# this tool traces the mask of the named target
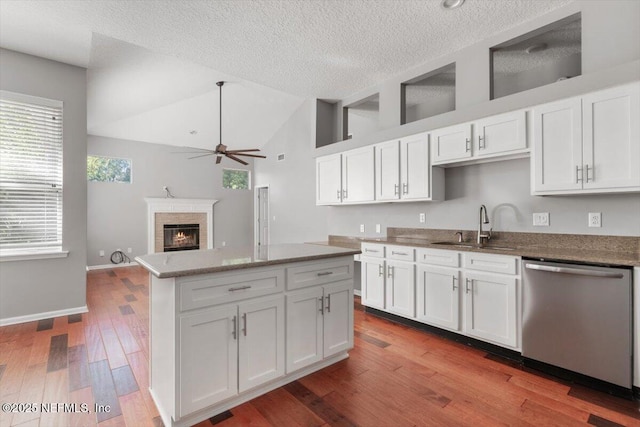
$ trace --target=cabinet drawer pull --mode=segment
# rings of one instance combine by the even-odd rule
[[[593,174],[595,167],[591,167],[591,169],[588,163],[585,167],[586,169],[586,182],[594,181],[594,176],[590,177],[589,171],[591,170]]]
[[[471,281],[470,280],[468,277],[466,280],[466,288],[465,293],[467,293],[468,294],[470,290],[469,287]],[[472,287],[472,283],[471,282],[471,287]]]
[[[346,190],[343,190],[343,194],[342,198],[344,199],[347,199],[348,197],[348,190],[344,189]]]
[[[582,182],[583,181],[583,177],[579,177],[578,174],[581,173],[582,173],[582,168],[580,168],[577,164],[576,166],[576,176],[575,174],[576,183]]]
[[[380,264],[378,265],[379,269],[378,274],[379,272],[379,277],[382,277],[384,274],[384,268],[382,264]]]
[[[337,191],[337,199],[340,200],[341,198],[341,191],[339,188]]]
[[[394,184],[394,195],[399,195],[399,186],[398,184]]]
[[[319,311],[323,316],[324,314],[324,299],[321,295],[318,299],[320,304],[320,308]]]
[[[233,325],[232,336],[235,341],[237,338],[237,316],[233,316],[232,323],[233,321]]]
[[[378,253],[379,253],[379,250],[375,249],[373,249],[365,248],[365,252]]]
[[[453,289],[451,290],[455,291],[458,287],[456,286],[456,282],[457,278],[454,274],[452,277],[452,287]]]
[[[317,276],[325,276],[333,274],[333,272],[331,271],[327,271],[325,272],[321,272],[317,273]]]
[[[392,251],[392,255],[397,255],[406,256],[409,254],[405,252]]]
[[[403,194],[408,194],[408,183],[404,183],[402,184],[403,188]]]
[[[471,150],[471,142],[469,138],[466,138],[465,141],[465,152],[470,152]]]
[[[393,277],[392,271],[393,267],[391,266],[387,266],[387,277],[389,278]]]
[[[332,294],[328,294],[326,298],[327,299],[327,303],[326,310],[328,312],[330,312],[331,306],[331,302],[330,295]]]
[[[236,291],[250,289],[251,287],[251,285],[246,285],[242,286],[231,288],[228,289],[229,292],[234,292]]]
[[[479,142],[478,146],[480,150],[481,149],[485,149],[486,147],[486,142],[484,138],[484,136],[480,135],[478,136]]]
[[[244,336],[247,336],[247,314],[245,313],[243,313],[242,318],[243,318],[243,322],[244,326],[242,330]]]

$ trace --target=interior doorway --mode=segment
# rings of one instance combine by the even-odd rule
[[[269,244],[269,230],[270,226],[269,215],[269,186],[256,186],[255,191],[255,246],[265,246]]]

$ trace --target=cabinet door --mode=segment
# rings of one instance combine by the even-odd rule
[[[178,394],[180,405],[179,411],[180,416],[184,416],[228,398],[237,394],[237,359],[238,355],[237,334],[237,305],[222,307],[197,314],[179,317],[180,338],[179,369],[179,390]]]
[[[396,314],[408,317],[415,317],[415,265],[411,263],[392,261],[387,261],[386,266],[386,310]]]
[[[362,304],[369,307],[380,309],[385,309],[385,264],[383,259],[370,259],[362,257],[361,260],[361,283],[362,287],[361,292]]]
[[[516,314],[517,304],[516,295],[517,279],[512,276],[493,274],[465,273],[465,332],[470,336],[474,336],[478,338],[513,347],[517,347],[516,324]]]
[[[406,200],[419,199],[428,199],[431,195],[430,175],[431,169],[429,155],[429,137],[428,133],[425,133],[402,139],[401,144],[401,155],[400,159],[401,171],[401,198]]]
[[[373,147],[366,147],[346,152],[342,154],[342,182],[344,191],[342,203],[355,203],[360,202],[373,201],[375,197],[374,190],[375,177],[374,176],[374,151]]]
[[[397,200],[400,196],[400,154],[399,141],[395,140],[380,144],[375,145],[375,169],[376,191],[376,200]]]
[[[453,160],[463,160],[472,157],[471,124],[465,122],[465,124],[453,126],[431,132],[431,141],[432,165],[446,163]]]
[[[480,157],[504,153],[519,150],[523,150],[527,148],[526,122],[526,116],[525,111],[517,111],[511,113],[503,114],[480,120],[475,123],[476,129],[476,134],[474,147],[475,151],[474,155]]]
[[[337,154],[329,156],[321,157],[316,159],[316,205],[339,204],[341,201],[342,188],[341,173],[342,169],[341,154]]]
[[[239,336],[238,389],[242,392],[284,375],[285,353],[284,296],[278,295],[273,297],[263,298],[239,304],[239,319],[240,323]]]
[[[564,101],[540,106],[533,109],[533,154],[532,169],[533,173],[532,186],[533,192],[547,192],[573,190],[578,190],[582,188],[582,137],[581,98],[573,98]]]
[[[640,187],[640,107],[639,84],[632,84],[590,94],[583,97],[583,141],[584,189],[595,189]]]
[[[287,332],[286,353],[286,369],[288,373],[320,361],[323,357],[323,318],[324,302],[323,291],[321,287],[314,287],[305,290],[293,292],[286,297],[287,304],[286,323]]]
[[[324,296],[325,300],[324,315],[324,340],[323,353],[325,358],[349,349],[353,347],[353,285],[352,281],[344,281],[333,284],[324,286]]]
[[[443,327],[454,330],[459,330],[459,278],[460,272],[456,269],[452,269],[419,265],[417,268],[417,320],[430,324]]]

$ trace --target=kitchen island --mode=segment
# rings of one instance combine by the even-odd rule
[[[192,425],[294,380],[344,359],[353,345],[353,257],[360,250],[308,244],[288,244],[243,248],[219,248],[207,250],[156,253],[135,258],[137,262],[150,272],[150,391],[166,426]]]

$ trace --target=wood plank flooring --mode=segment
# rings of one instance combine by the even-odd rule
[[[570,384],[524,368],[516,363],[365,313],[356,301],[355,324],[355,346],[348,359],[200,423],[197,427],[224,426],[490,426],[498,425],[529,426],[551,425],[640,426],[640,404]],[[149,348],[148,274],[138,266],[89,272],[87,292],[89,313],[68,316],[0,328],[0,403],[51,403],[49,412],[0,412],[0,426],[101,426],[163,426],[148,390],[148,364]],[[82,405],[86,405],[90,412],[82,412]],[[104,409],[95,413],[95,404]]]

